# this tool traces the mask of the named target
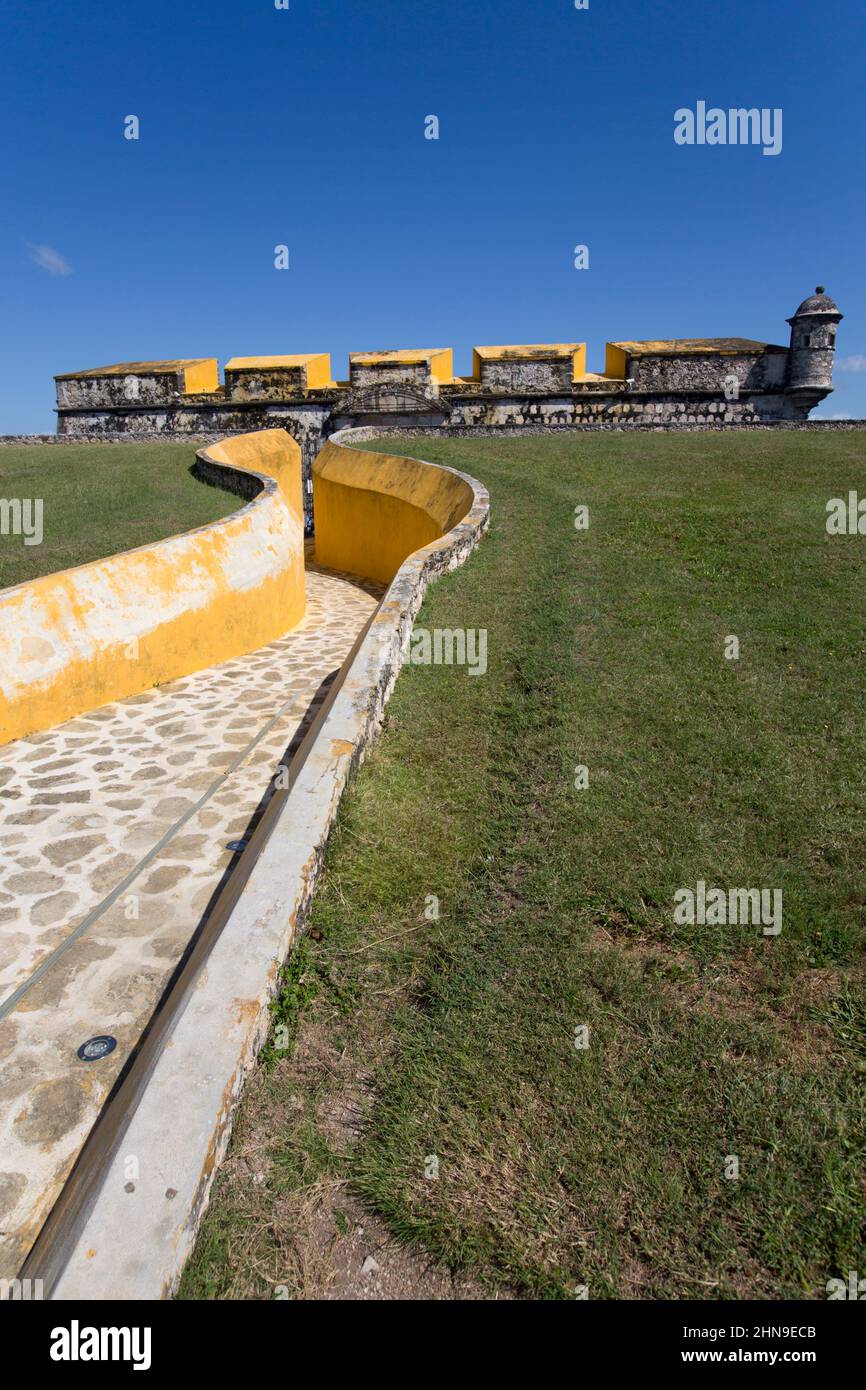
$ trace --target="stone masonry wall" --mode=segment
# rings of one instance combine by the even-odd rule
[[[520,425],[535,422],[546,425],[579,427],[595,424],[737,424],[768,418],[795,418],[794,407],[788,398],[778,395],[762,397],[746,396],[730,401],[702,396],[687,397],[651,396],[631,392],[613,397],[584,397],[573,395],[537,400],[530,398],[500,398],[492,402],[476,399],[453,402],[449,423],[459,427]]]
[[[302,446],[307,439],[320,439],[330,411],[329,405],[299,402],[295,404],[265,403],[239,407],[221,397],[216,402],[139,410],[95,410],[79,413],[61,414],[58,421],[58,433],[65,438],[90,437],[106,434],[158,437],[162,435],[198,436],[209,433],[232,434],[283,426]]]
[[[424,362],[414,365],[400,365],[374,366],[351,363],[350,368],[351,383],[353,387],[375,386],[384,383],[410,383],[420,388],[429,388],[433,383],[429,363]]]
[[[124,405],[143,405],[167,403],[183,391],[179,372],[166,374],[89,377],[57,381],[57,401],[60,408],[85,407],[97,410],[101,406]]]
[[[290,368],[266,369],[236,371],[225,369],[225,383],[227,392],[232,400],[284,400],[288,392],[306,389],[306,369],[299,366]]]
[[[582,427],[587,432],[644,432],[693,433],[739,431],[747,432],[766,431],[802,431],[807,432],[866,431],[866,419],[844,420],[761,420],[745,422],[725,422],[693,424],[627,422],[623,424],[607,423],[590,424]],[[574,433],[572,427],[540,424],[534,424],[506,428],[489,426],[462,427],[448,426],[435,431],[423,425],[397,427],[386,429],[379,425],[355,428],[352,432],[354,439],[362,440],[392,436],[420,437],[438,433],[443,437],[465,438],[469,437],[548,436]]]
[[[527,390],[544,392],[569,390],[572,384],[573,364],[571,358],[560,361],[516,361],[502,360],[492,361],[481,359],[481,383],[484,387],[498,390],[513,391]]]
[[[793,387],[813,386],[819,390],[823,390],[823,384],[832,378],[835,354],[835,350],[831,348],[807,349],[793,348],[788,355],[789,384]]]
[[[725,378],[735,375],[741,388],[760,391],[782,385],[787,354],[746,354],[696,353],[692,355],[629,357],[627,376],[634,379],[634,390],[663,391],[710,391],[723,394]]]

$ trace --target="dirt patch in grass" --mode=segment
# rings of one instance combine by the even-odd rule
[[[363,1015],[364,1027],[347,1046],[339,1011],[328,997],[317,994],[315,1003],[306,1001],[299,1022],[299,1038],[291,1056],[277,1058],[261,1068],[250,1081],[228,1156],[219,1175],[213,1211],[206,1224],[204,1240],[185,1274],[180,1296],[237,1299],[284,1298],[306,1300],[478,1300],[495,1296],[477,1282],[456,1277],[421,1248],[406,1246],[359,1199],[352,1182],[352,1149],[359,1142],[373,1098],[372,1081],[390,1039],[386,1010],[377,1007]]]
[[[849,1065],[852,1059],[843,1033],[834,1030],[829,1020],[850,1004],[852,994],[866,1000],[866,968],[862,962],[845,970],[835,967],[807,970],[779,979],[776,961],[769,950],[762,956],[753,951],[704,962],[658,935],[651,937],[638,932],[623,919],[624,932],[618,932],[610,919],[605,925],[595,924],[588,940],[593,951],[618,953],[636,969],[641,977],[665,992],[671,1003],[687,1010],[711,1014],[734,1023],[738,1019],[765,1026],[778,1036],[780,1047],[779,1058],[785,1066],[811,1072],[817,1064]]]

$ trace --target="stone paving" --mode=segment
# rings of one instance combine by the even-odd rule
[[[236,861],[236,851],[283,755],[381,597],[382,587],[319,570],[307,563],[308,608],[304,623],[280,640],[257,652],[92,712],[0,749],[0,1214],[0,1278],[15,1276],[102,1105],[220,883]],[[95,1063],[80,1062],[76,1049],[98,1034],[117,1038],[116,1050]]]

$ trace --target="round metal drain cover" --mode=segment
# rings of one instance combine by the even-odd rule
[[[89,1039],[78,1048],[77,1055],[83,1062],[91,1062],[99,1060],[111,1053],[117,1045],[115,1038],[108,1035],[100,1035]]]

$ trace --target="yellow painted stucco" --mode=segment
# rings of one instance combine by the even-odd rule
[[[620,345],[610,342],[606,343],[605,376],[620,381],[625,380],[627,367],[628,355]]]
[[[249,371],[300,368],[306,368],[306,384],[309,389],[332,386],[330,356],[329,352],[315,354],[298,354],[275,356],[234,357],[226,363],[225,371]]]
[[[185,366],[183,372],[183,392],[188,394],[215,392],[219,387],[219,374],[217,358],[208,358]]]
[[[254,650],[280,637],[299,622],[305,613],[304,546],[300,448],[283,430],[272,430],[228,439],[204,451],[210,460],[263,475],[268,481],[253,501],[225,519],[172,538],[0,591],[0,743],[50,727],[98,706]]]
[[[328,442],[317,456],[312,470],[317,563],[388,584],[409,554],[443,536],[464,517],[474,503],[471,486],[453,472],[422,461],[352,449]]]

